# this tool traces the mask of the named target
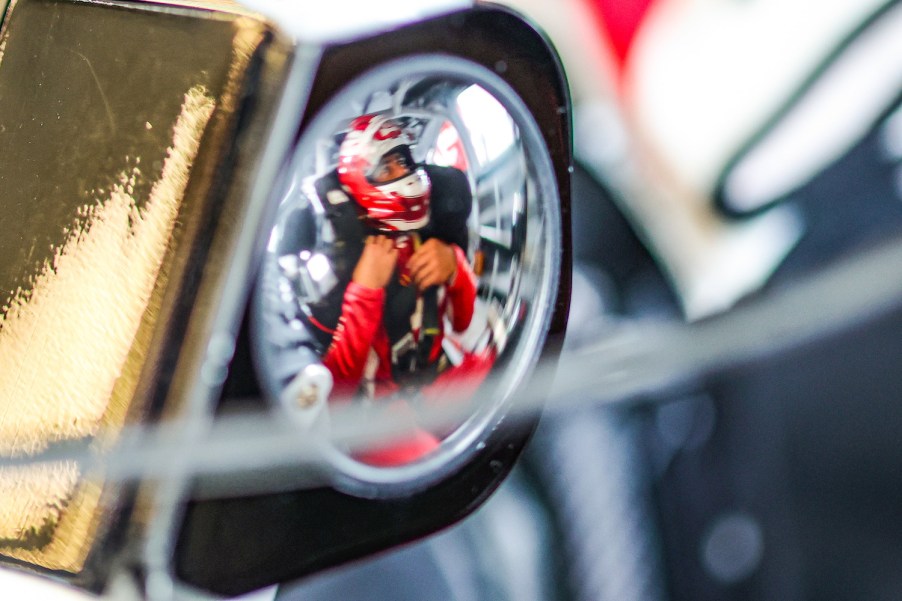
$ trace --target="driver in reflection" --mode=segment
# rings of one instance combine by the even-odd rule
[[[438,395],[452,387],[463,395],[483,379],[491,363],[486,357],[454,352],[456,360],[452,366],[444,334],[446,319],[455,332],[465,332],[473,318],[476,295],[476,279],[465,253],[468,243],[467,221],[473,204],[467,175],[455,168],[415,163],[411,150],[416,141],[404,122],[380,115],[365,115],[355,119],[339,150],[338,167],[318,181],[316,187],[335,233],[333,263],[344,285],[335,291],[342,296],[313,310],[309,321],[330,339],[322,360],[334,378],[333,398],[348,398],[358,395],[365,399],[390,398],[385,407],[397,413],[399,419],[413,419],[409,400]],[[379,466],[407,463],[433,450],[440,443],[433,434],[418,428],[415,435],[403,442],[367,453],[361,459]]]

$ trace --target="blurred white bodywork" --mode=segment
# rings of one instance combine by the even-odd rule
[[[472,6],[473,0],[395,0],[388,5],[364,0],[333,0],[324,3],[293,0],[240,0],[244,6],[270,18],[288,33],[303,43],[317,44],[344,41],[360,36],[370,35],[391,30],[400,26]]]
[[[762,286],[802,235],[805,224],[790,206],[780,207],[740,220],[728,217],[714,205],[716,187],[736,154],[754,139],[828,58],[889,2],[885,0],[757,0],[748,3],[723,0],[659,0],[651,3],[633,38],[624,64],[619,64],[590,4],[598,0],[509,0],[505,3],[523,11],[549,33],[564,62],[574,101],[576,158],[590,171],[611,185],[619,204],[670,279],[688,319],[698,319],[727,309],[741,298]],[[759,206],[805,181],[856,142],[891,95],[898,92],[902,66],[900,19],[891,19],[862,51],[874,85],[864,88],[851,86],[850,92],[870,95],[856,104],[869,110],[843,116],[833,108],[852,105],[819,103],[804,122],[806,127],[793,130],[795,145],[772,148],[754,157],[762,168],[740,173],[758,185],[744,188]],[[801,154],[796,161],[770,160],[788,148]],[[797,138],[806,132],[819,134],[804,141]],[[824,121],[823,113],[836,115]]]
[[[688,187],[702,194],[713,189],[727,162],[797,94],[804,83],[877,11],[887,4],[887,0],[756,0],[750,3],[721,0],[665,0],[653,5],[638,35],[625,74],[625,98],[637,129],[650,147]],[[897,18],[875,46],[853,65],[860,75],[879,66],[877,79],[897,93],[902,73],[902,23]],[[853,94],[862,104],[871,105],[870,86],[846,88],[839,86],[832,88],[836,102],[815,114],[823,130],[835,130],[849,113],[846,99]],[[825,146],[813,143],[827,141],[827,137],[813,136],[811,145],[799,146],[799,152],[811,151],[825,157],[839,153],[856,137],[850,133]],[[826,162],[822,159],[804,167],[800,162],[797,182]],[[811,127],[798,133],[816,133]]]

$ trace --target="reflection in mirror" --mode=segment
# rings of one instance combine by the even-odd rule
[[[500,373],[518,381],[536,353],[551,286],[547,214],[557,207],[556,190],[538,179],[553,180],[543,146],[523,136],[523,128],[536,127],[527,116],[504,105],[518,100],[478,84],[473,77],[422,75],[370,85],[319,113],[301,143],[279,204],[260,285],[258,320],[262,371],[270,373],[269,392],[301,412],[308,427],[327,428],[329,412],[349,405],[407,426],[403,437],[375,447],[337,453],[337,461],[346,472],[362,465],[390,468],[437,460],[446,448],[452,455],[486,435],[488,415],[499,408],[486,406],[488,379],[495,383]],[[427,412],[451,407],[460,418],[439,428],[420,418]]]

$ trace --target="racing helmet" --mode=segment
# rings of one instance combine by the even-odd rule
[[[339,149],[337,174],[341,185],[365,211],[368,221],[379,230],[389,232],[417,230],[425,226],[429,220],[429,202],[431,190],[431,182],[422,165],[415,165],[410,149],[416,142],[415,135],[400,121],[380,114],[370,114],[357,117],[351,122],[349,131]],[[373,178],[382,158],[393,153],[401,154],[412,168],[401,177],[380,183]]]

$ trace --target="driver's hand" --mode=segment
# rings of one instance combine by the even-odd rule
[[[420,290],[424,290],[430,286],[443,285],[450,282],[456,274],[457,264],[455,252],[451,245],[435,238],[431,238],[421,245],[414,253],[408,263],[411,278]]]
[[[370,236],[366,238],[363,251],[352,274],[352,281],[362,286],[374,289],[384,288],[390,281],[393,274],[398,257],[398,252],[394,245],[393,240],[385,236],[380,235],[376,236]]]

